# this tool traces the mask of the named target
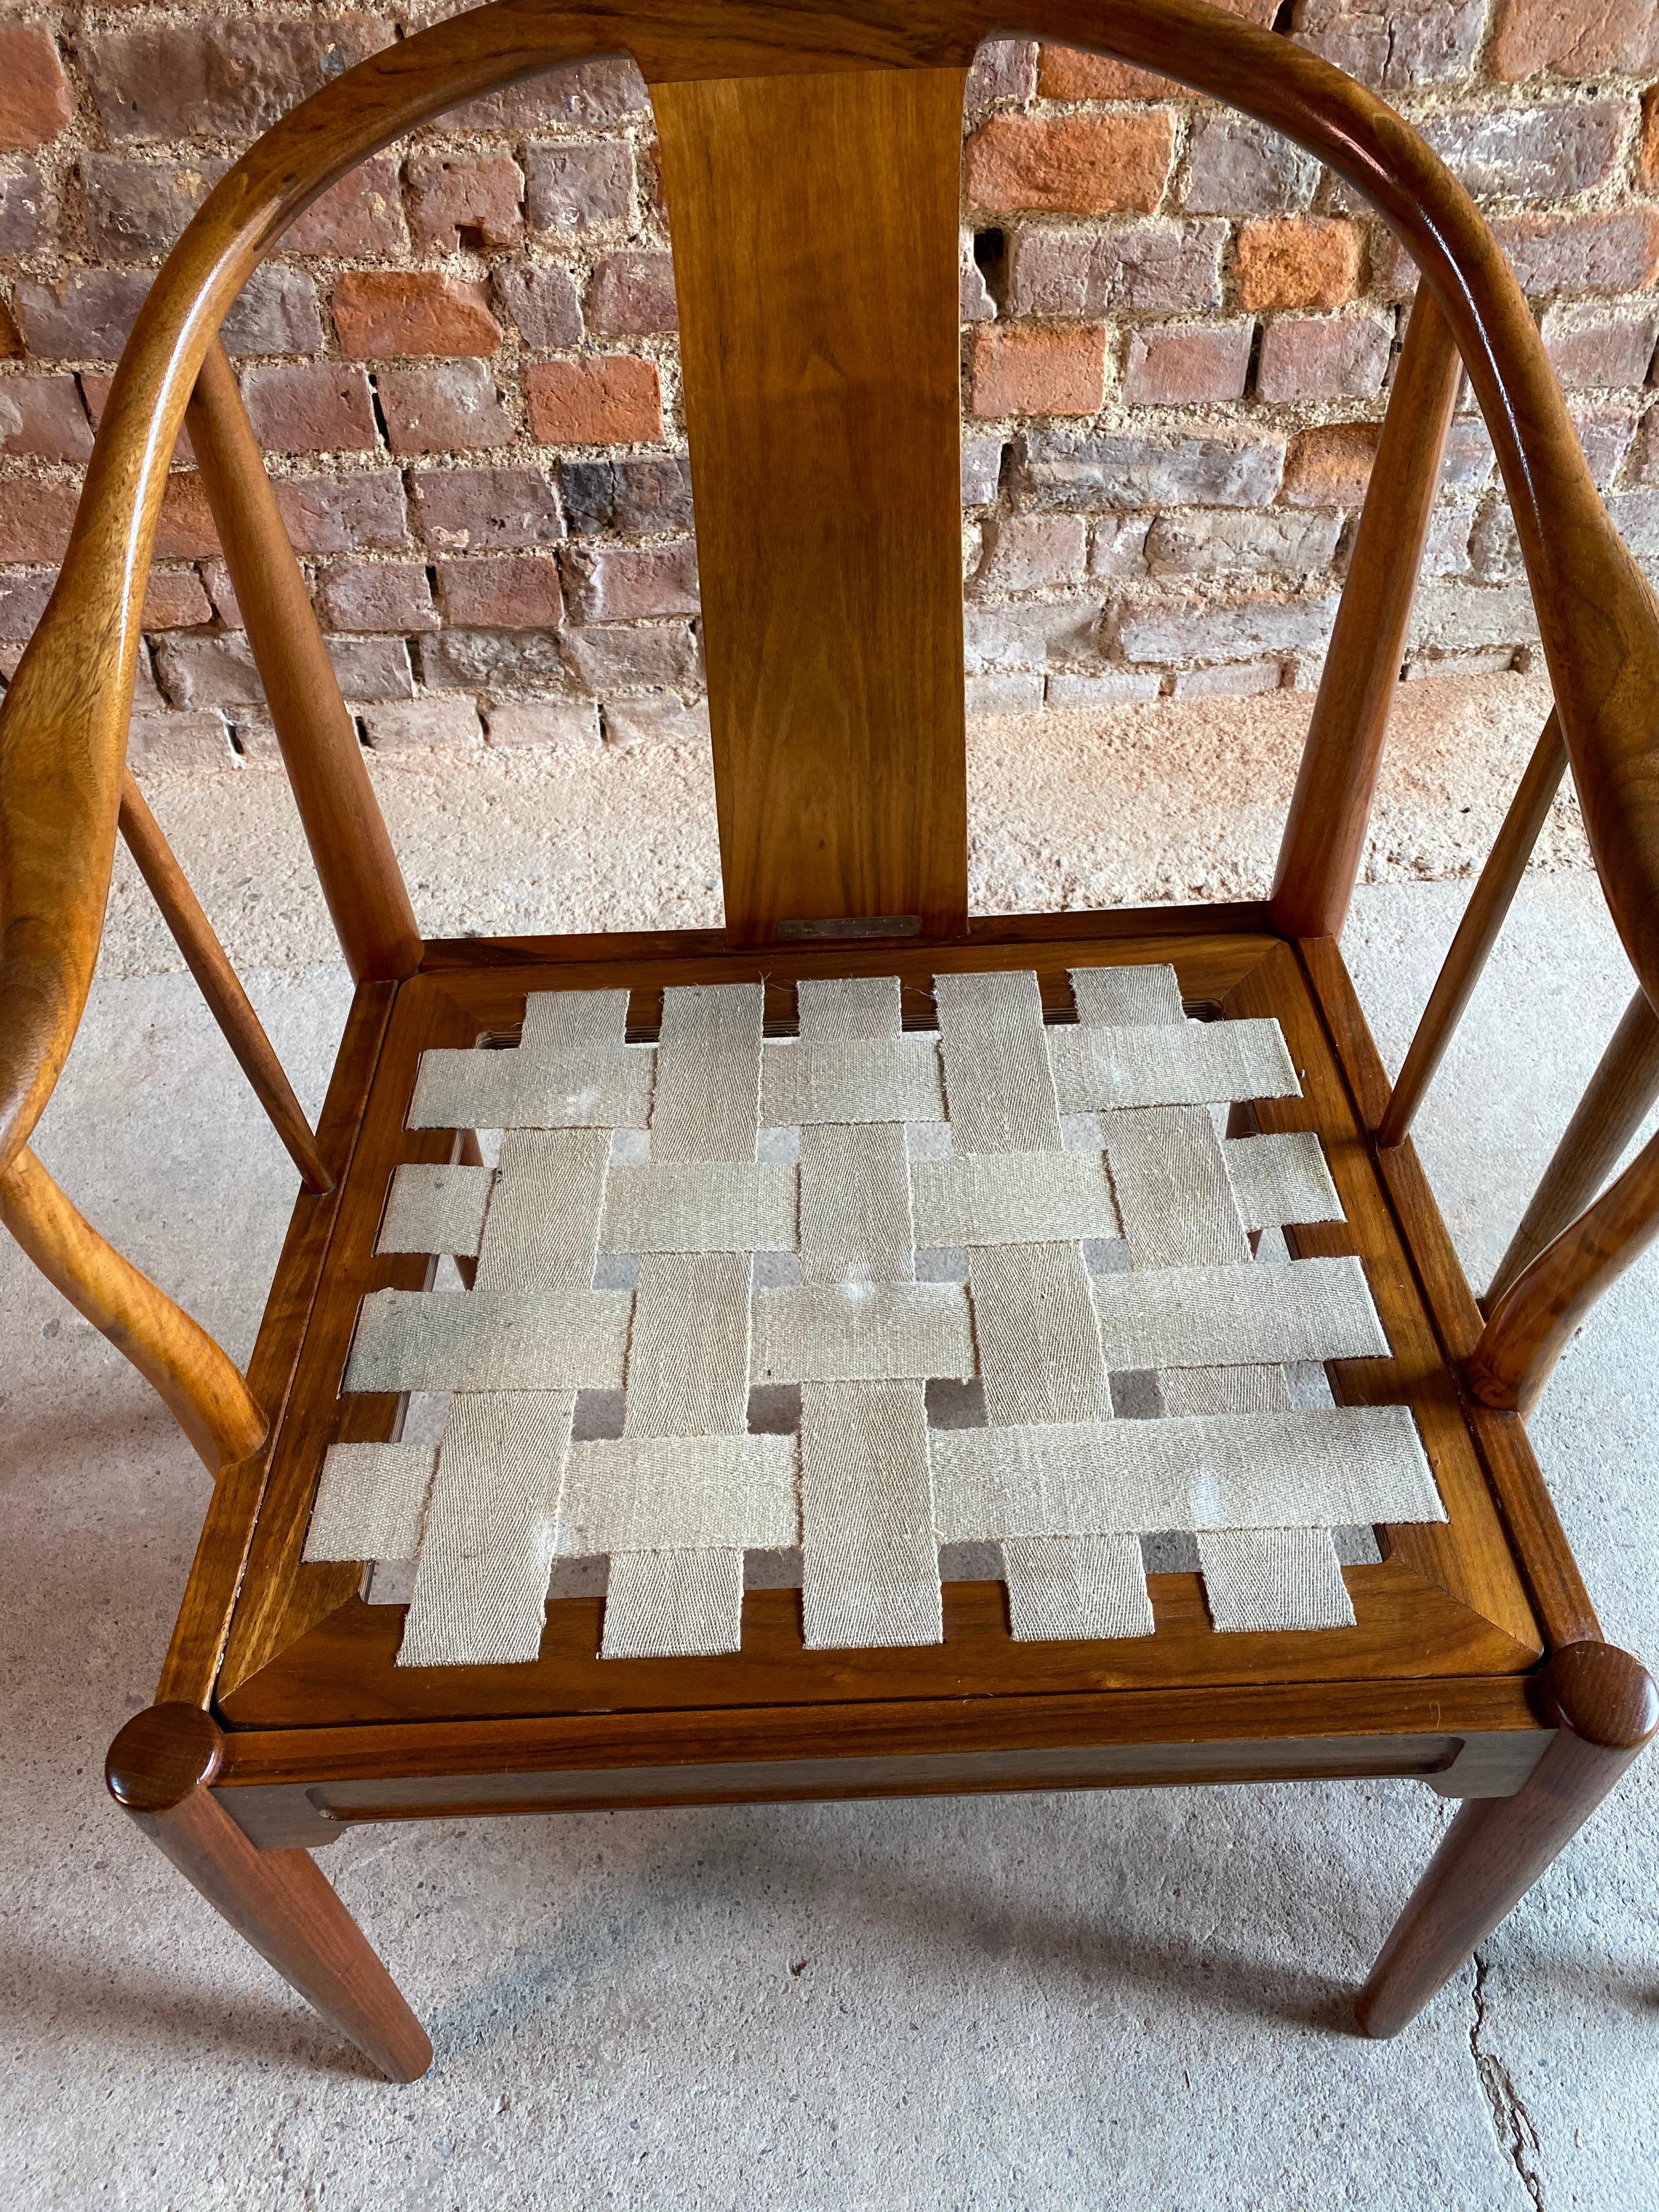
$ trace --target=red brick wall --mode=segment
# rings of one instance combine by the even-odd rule
[[[569,70],[478,103],[378,158],[301,219],[236,306],[225,333],[367,741],[584,744],[691,728],[700,688],[696,560],[677,385],[673,296],[644,87],[626,65]],[[1318,662],[1398,347],[1411,274],[1378,224],[1288,144],[1154,76],[1018,41],[985,51],[970,88],[964,162],[964,494],[970,695],[979,707],[1019,707],[1304,683]],[[50,588],[115,356],[164,251],[228,161],[298,95],[418,21],[397,5],[219,8],[9,6],[0,27],[0,665],[8,674]],[[1659,71],[1656,0],[1236,0],[1380,88],[1413,118],[1486,206],[1536,307],[1596,473],[1638,554],[1658,554],[1659,438],[1645,418],[1659,313],[1659,135],[1648,86]],[[146,611],[139,758],[270,757],[257,681],[188,453],[179,454]],[[1411,653],[1413,669],[1510,665],[1534,636],[1512,532],[1478,421],[1455,426]]]

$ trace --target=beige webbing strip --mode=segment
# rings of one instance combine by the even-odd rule
[[[1388,1356],[1389,1349],[1358,1258],[1344,1256],[1276,1265],[1249,1263],[1231,1267],[1188,1267],[1092,1279],[1107,1364],[1112,1370],[1213,1366]]]
[[[601,1050],[624,1043],[629,992],[621,989],[533,993],[527,994],[520,1047],[532,1054]]]
[[[894,1285],[848,1283],[760,1291],[755,1294],[752,1379],[757,1382],[862,1381],[945,1377],[966,1380],[974,1373],[973,1336],[965,1293],[956,1285],[932,1283]]]
[[[650,1123],[653,1158],[657,1163],[697,1161],[754,1161],[758,1126],[763,988],[758,983],[678,987],[665,990],[657,1060],[656,1089]]]
[[[397,1663],[401,1666],[530,1663],[539,1656],[553,1551],[553,1513],[574,1403],[574,1392],[536,1390],[453,1398],[439,1456],[410,1603]]]
[[[884,1122],[942,1120],[945,1111],[937,1040],[929,1035],[875,1036],[805,1033],[794,1041],[768,1041],[763,1052],[763,1117],[769,1127],[842,1122]]]
[[[479,1249],[494,1171],[484,1166],[404,1164],[396,1169],[375,1249],[377,1252],[475,1255]]]
[[[1444,1511],[1408,1407],[1339,1407],[1027,1427],[939,1431],[931,1437],[939,1539],[946,1542],[1006,1536],[1310,1526],[1328,1528],[1382,1521],[1443,1522]]]
[[[744,1565],[742,1551],[721,1549],[612,1553],[610,1564],[601,1649],[603,1658],[713,1656],[740,1650]]]
[[[1155,1629],[1139,1538],[1132,1534],[1104,1534],[1080,1537],[1017,1536],[1003,1544],[1012,1633],[1017,1640],[1107,1639],[1149,1636]]]
[[[1158,1374],[1159,1393],[1166,1414],[1177,1417],[1251,1413],[1278,1413],[1290,1410],[1291,1400],[1283,1367],[1277,1365],[1165,1369]]]
[[[1176,969],[1165,964],[1074,969],[1069,974],[1079,1022],[1095,1027],[1164,1026],[1184,1020],[1184,1011]]]
[[[1297,1131],[1227,1139],[1220,1148],[1243,1225],[1250,1230],[1342,1220],[1343,1211],[1316,1132]]]
[[[991,1155],[970,1153],[945,1160],[918,1160],[911,1169],[917,1243],[924,1247],[964,1248],[978,1245],[1051,1243],[1115,1238],[1120,1229],[1102,1160],[1097,1154],[1067,1151]]]
[[[800,1267],[803,1281],[814,1284],[910,1282],[915,1279],[915,1237],[912,1228],[910,1176],[902,1123],[866,1123],[849,1125],[805,1125],[800,1134]]]
[[[306,1561],[412,1561],[417,1557],[428,1495],[432,1484],[437,1448],[428,1443],[334,1443],[326,1454],[304,1548]]]
[[[957,1152],[1060,1152],[1062,1141],[1038,983],[1035,973],[942,974],[934,979],[941,1052],[954,1146]]]
[[[901,988],[897,976],[800,981],[797,987],[798,1027],[800,1038],[811,1040],[898,1037],[902,1032]]]
[[[1110,1109],[1231,1103],[1300,1095],[1300,1086],[1276,1021],[1250,1018],[1159,1027],[1149,1024],[1120,1028],[1056,1026],[1047,1034],[1060,1110],[1066,1113]]]
[[[994,1428],[1025,1425],[1109,1419],[1112,1410],[1086,1272],[1076,1243],[992,1245],[969,1252],[969,1277],[980,1370],[984,1382],[987,1418]]]
[[[362,1303],[343,1388],[349,1392],[464,1391],[467,1392],[607,1389],[621,1387],[631,1298],[627,1292],[580,1291],[429,1293],[386,1290],[368,1294]]]
[[[702,1548],[790,1548],[800,1540],[795,1483],[795,1441],[791,1436],[744,1434],[663,1437],[635,1436],[572,1445],[562,1495],[557,1551],[562,1557],[594,1556],[619,1552]]]
[[[645,1126],[650,1102],[653,1055],[648,1048],[590,1049],[520,1047],[500,1050],[434,1048],[423,1053],[406,1126],[414,1128],[491,1128],[570,1127],[635,1127]]]
[[[1102,1115],[1103,1139],[1132,1263],[1137,1270],[1249,1262],[1250,1255],[1210,1115],[1204,1107],[1120,1109]]]
[[[1234,1528],[1199,1534],[1198,1550],[1212,1620],[1217,1630],[1231,1632],[1304,1630],[1353,1626],[1356,1618],[1328,1528],[1293,1528],[1276,1529]]]
[[[743,1433],[747,1426],[751,1261],[748,1254],[723,1253],[647,1255],[640,1261],[628,1371],[624,1434],[632,1437],[693,1437]]]
[[[859,1385],[803,1383],[801,1441],[802,1600],[805,1641],[811,1649],[925,1645],[942,1640],[941,1600],[923,1385],[921,1382],[886,1382]]]
[[[797,1170],[792,1166],[756,1164],[749,1162],[655,1163],[611,1166],[600,1243],[605,1253],[792,1251],[797,1243]]]
[[[474,1292],[592,1288],[611,1139],[609,1131],[600,1127],[509,1131],[502,1136],[499,1167],[479,1250]]]

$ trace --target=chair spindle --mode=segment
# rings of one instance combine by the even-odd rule
[[[318,624],[227,355],[216,337],[204,356],[186,417],[204,483],[268,700],[275,730],[331,916],[355,981],[398,980],[416,972],[422,945],[409,896]]]
[[[1382,751],[1462,364],[1450,329],[1425,283],[1413,306],[1287,819],[1270,907],[1274,927],[1289,938],[1340,934],[1359,870]]]

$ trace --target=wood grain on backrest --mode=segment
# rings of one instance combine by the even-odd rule
[[[940,936],[966,930],[967,884],[961,556],[958,249],[960,141],[965,72],[945,69],[777,76],[660,85],[653,92],[674,253],[728,935],[740,944],[804,933],[790,925],[884,916]]]

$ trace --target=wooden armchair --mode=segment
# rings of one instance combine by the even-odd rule
[[[1565,1844],[1655,1730],[1653,1684],[1601,1635],[1522,1426],[1569,1334],[1659,1224],[1659,1139],[1601,1188],[1659,1083],[1659,615],[1600,503],[1522,295],[1466,194],[1389,108],[1297,46],[1190,0],[1016,0],[1014,6],[631,0],[615,9],[503,0],[392,46],[301,105],[228,173],[181,240],[148,299],[112,386],[64,573],[0,718],[0,1211],[24,1249],[163,1394],[216,1481],[155,1704],[121,1731],[108,1761],[114,1796],[235,1928],[390,2076],[419,2075],[428,2042],[309,1853],[351,1822],[514,1810],[1336,1776],[1417,1776],[1464,1803],[1358,1997],[1362,2028],[1385,2036],[1409,2021]],[[1269,902],[970,921],[967,904],[958,483],[957,175],[964,72],[981,37],[1012,29],[1111,53],[1225,100],[1302,143],[1380,210],[1423,272]],[[380,145],[454,103],[572,59],[627,52],[653,88],[679,294],[727,926],[717,932],[423,944],[216,329],[260,257],[305,205]],[[1455,391],[1468,370],[1517,521],[1557,702],[1397,1083],[1389,1085],[1339,955]],[[27,1147],[87,1000],[119,824],[303,1181],[248,1376],[79,1217]],[[144,586],[170,453],[186,420],[356,998],[314,1135],[123,763]],[[1607,899],[1641,988],[1481,1310],[1466,1284],[1407,1132],[1569,763]],[[798,1549],[799,1586],[744,1587],[744,1555]],[[452,1393],[441,1442],[403,1435],[406,1397]],[[1175,1528],[1197,1559],[1147,1578],[1140,1540]],[[605,1559],[605,1595],[566,1595],[562,1563]],[[1342,1565],[1332,1531],[1370,1523],[1373,1556]],[[1290,1261],[1254,1260],[1254,1231],[1279,1225]],[[414,1561],[403,1604],[368,1580]],[[431,1288],[446,1253],[467,1288]]]

